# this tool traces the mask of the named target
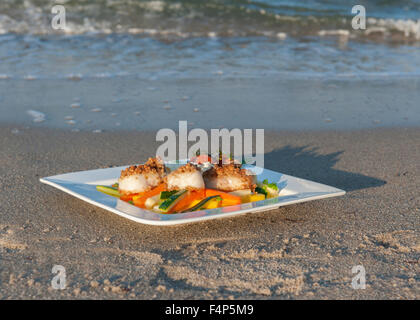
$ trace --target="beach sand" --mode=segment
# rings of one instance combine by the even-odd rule
[[[366,299],[419,299],[420,225],[420,129],[373,129],[356,131],[266,132],[265,145],[265,164],[267,168],[338,187],[348,191],[345,196],[283,207],[272,211],[173,227],[154,227],[135,223],[84,202],[39,182],[39,178],[61,173],[142,162],[156,151],[155,133],[127,132],[70,132],[62,130],[3,125],[0,129],[0,170],[1,174],[0,213],[0,299],[44,298],[49,299],[75,298],[160,299]],[[51,285],[53,265],[65,266],[67,287],[63,290],[54,290]],[[366,289],[352,289],[352,267],[360,264],[366,269]]]

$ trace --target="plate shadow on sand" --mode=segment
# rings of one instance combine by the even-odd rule
[[[296,147],[288,145],[265,154],[264,165],[266,168],[287,174],[340,188],[346,191],[352,191],[385,185],[386,181],[361,174],[334,169],[333,167],[339,160],[339,156],[345,151],[340,151],[327,154],[321,154],[317,152],[317,148],[306,146]]]

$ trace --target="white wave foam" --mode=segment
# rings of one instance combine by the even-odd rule
[[[323,36],[343,36],[347,37],[350,35],[350,31],[349,30],[339,29],[337,30],[320,30],[318,33],[318,35]]]
[[[151,28],[143,26],[127,25],[118,25],[114,26],[109,20],[96,20],[85,17],[81,22],[77,23],[68,18],[65,30],[55,31],[51,27],[49,18],[35,8],[30,7],[25,10],[23,19],[18,19],[4,14],[0,14],[0,34],[5,34],[9,33],[42,35],[49,34],[68,34],[72,35],[87,34],[103,34],[120,33],[137,34],[154,37],[177,37],[182,38],[203,37],[214,38],[226,34],[230,36],[246,36],[248,31],[253,34],[284,39],[283,32],[276,30],[259,30],[245,31],[241,28],[227,29],[212,30],[196,28],[193,30],[187,30],[185,26],[176,24],[172,27],[166,26],[162,28]],[[343,22],[343,27],[332,30],[322,29],[318,31],[314,30],[320,36],[334,36],[347,37],[353,35],[357,36],[370,35],[374,33],[381,33],[387,36],[391,33],[399,33],[406,38],[413,38],[420,41],[420,20],[404,19],[367,18],[367,29],[362,32],[345,28],[349,27],[349,22]],[[152,1],[138,5],[144,7],[148,10],[159,12],[168,5],[161,1]],[[293,17],[276,15],[276,19],[284,21],[289,20],[293,20],[293,24],[299,25],[299,20]],[[310,20],[318,20],[312,16],[306,23]]]
[[[162,1],[148,1],[150,2],[139,3],[138,6],[149,11],[159,12],[163,12],[165,8],[165,3]]]
[[[287,38],[287,34],[283,32],[280,32],[276,34],[277,38],[281,39],[282,40],[286,39]]]
[[[367,28],[364,32],[367,36],[368,35],[376,33],[380,33],[385,34],[387,31],[388,30],[384,27],[369,27],[371,28]]]
[[[368,18],[367,20],[368,26],[367,30],[372,29],[378,31],[382,27],[383,32],[390,31],[397,31],[403,33],[405,37],[413,37],[418,40],[420,39],[420,19],[416,20],[412,20],[410,19],[406,20],[400,19],[386,19]]]
[[[33,110],[27,110],[27,114],[28,114],[32,117],[32,121],[36,123],[42,122],[45,121],[46,116],[45,115],[45,114],[39,111]]]
[[[28,74],[30,75],[25,75],[24,78],[24,80],[30,80],[28,81],[36,80],[37,78],[36,76],[32,75]]]

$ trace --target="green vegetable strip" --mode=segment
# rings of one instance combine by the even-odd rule
[[[263,182],[263,185],[266,185],[271,188],[278,191],[278,187],[276,183],[269,183],[267,179],[266,178]]]
[[[260,187],[256,187],[255,190],[256,192],[260,194],[265,194],[263,195],[267,196],[267,194],[266,190]]]
[[[116,189],[111,187],[99,185],[95,187],[97,190],[108,195],[114,196],[119,198],[120,196],[118,189]]]
[[[168,198],[173,195],[178,191],[175,190],[173,191],[162,191],[160,194],[160,199],[163,200]]]
[[[183,191],[179,191],[172,195],[161,203],[159,207],[159,209],[163,212],[168,212],[177,202],[181,197],[182,196],[186,194],[187,190],[181,190]]]
[[[182,213],[194,211],[201,209],[207,202],[215,198],[219,198],[221,200],[223,199],[218,195],[214,195],[216,196],[211,196],[206,198],[202,200],[197,204],[191,208],[185,210],[180,213]]]

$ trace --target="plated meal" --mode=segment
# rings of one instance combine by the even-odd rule
[[[151,159],[142,165],[113,167],[65,173],[41,178],[40,181],[90,204],[108,211],[135,222],[151,225],[162,226],[176,225],[230,217],[246,214],[251,214],[276,209],[282,206],[345,195],[345,191],[334,187],[247,164],[242,165],[234,162],[216,163],[203,154],[192,159],[163,162],[158,159]]]
[[[144,164],[130,166],[122,170],[118,181],[112,185],[97,185],[96,190],[118,198],[140,208],[163,214],[174,214],[239,205],[246,203],[262,201],[267,199],[279,197],[280,188],[276,182],[266,180],[258,181],[257,177],[253,171],[242,168],[242,164],[229,159],[214,161],[210,156],[202,155],[191,159],[185,164],[173,170],[168,167],[158,158],[151,158]]]

